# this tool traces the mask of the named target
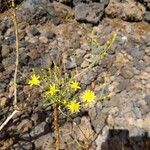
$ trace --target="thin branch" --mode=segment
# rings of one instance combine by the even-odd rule
[[[82,70],[79,74],[75,75],[74,78],[76,78],[83,75],[83,74],[93,67],[100,61],[101,61],[101,56],[106,53],[107,53],[107,52],[115,41],[117,36],[115,32],[112,37],[109,42],[109,43],[106,42],[103,49],[100,49],[100,52],[98,56],[96,57],[95,58],[91,64],[86,68]],[[93,50],[93,39],[92,41],[92,52]]]
[[[3,129],[12,118],[16,113],[20,112],[21,111],[15,110],[14,111],[4,122],[0,127],[0,131]]]
[[[16,12],[15,4],[14,0],[12,0],[13,13],[12,11],[13,15],[12,18],[13,16],[13,21],[15,30],[16,42],[16,59],[15,66],[14,81],[14,103],[13,101],[14,107],[17,103],[17,76],[19,61],[19,41],[18,26]]]
[[[15,0],[12,0],[12,4],[11,2],[12,8],[12,12],[11,16],[12,14],[12,18],[14,25],[15,30],[16,42],[16,57],[15,66],[14,81],[14,100],[13,104],[16,108],[17,100],[17,76],[19,61],[19,41],[18,26],[16,12],[15,4]],[[12,118],[16,113],[21,112],[18,110],[14,110],[14,111],[4,122],[0,127],[0,132]]]

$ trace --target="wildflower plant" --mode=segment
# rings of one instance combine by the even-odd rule
[[[60,67],[56,66],[53,67],[55,68],[50,68],[47,70],[43,70],[36,73],[34,72],[30,79],[29,79],[28,83],[31,87],[36,86],[38,86],[42,92],[43,102],[44,106],[47,106],[55,104],[59,105],[59,107],[64,107],[70,111],[70,113],[76,113],[80,111],[80,109],[84,107],[86,105],[84,104],[89,104],[95,101],[96,101],[96,97],[94,91],[88,90],[81,92],[82,91],[80,83],[76,80],[70,77],[69,76],[69,75],[62,73],[62,71]],[[41,71],[42,73],[42,74],[40,73]]]
[[[28,81],[28,83],[30,87],[34,87],[35,86],[39,88],[42,94],[41,94],[43,99],[43,103],[45,107],[52,105],[54,109],[54,124],[56,135],[56,149],[59,149],[59,142],[60,144],[59,136],[58,119],[59,111],[61,111],[61,108],[66,108],[69,112],[69,114],[79,113],[81,109],[91,105],[92,103],[96,101],[96,97],[94,91],[88,90],[86,90],[82,92],[82,88],[80,84],[74,77],[67,74],[62,70],[60,66],[54,65],[54,67],[46,70],[35,70]]]
[[[94,92],[94,91],[88,89],[84,91],[83,91],[82,87],[78,81],[77,82],[77,77],[82,75],[87,71],[93,67],[103,58],[107,56],[107,51],[115,40],[116,38],[116,34],[113,34],[112,38],[106,42],[103,49],[100,50],[98,54],[90,65],[82,71],[77,74],[78,75],[71,74],[71,75],[65,72],[67,71],[63,69],[65,68],[60,66],[63,64],[57,65],[53,62],[54,66],[48,69],[43,69],[35,71],[34,72],[30,79],[28,80],[28,84],[32,87],[36,86],[40,89],[42,98],[43,98],[43,103],[45,107],[52,105],[53,107],[54,113],[53,111],[54,117],[54,129],[56,133],[56,150],[59,150],[60,144],[59,130],[58,119],[59,112],[63,113],[61,108],[64,108],[68,110],[70,115],[71,114],[78,113],[83,108],[91,107],[96,102],[97,98]],[[94,35],[94,32],[91,33],[94,37],[91,41],[92,51],[95,49],[99,49],[99,47],[97,39]]]
[[[97,37],[94,32],[95,31],[92,31],[91,36],[90,35],[87,39],[87,41],[90,47],[92,55],[93,55],[93,58],[90,65],[78,74],[82,75],[87,72],[87,71],[100,63],[101,61],[102,60],[108,56],[108,51],[111,47],[114,42],[115,42],[117,38],[117,34],[115,33],[112,34],[111,38],[107,40],[103,46],[100,45]]]
[[[104,58],[108,55],[108,51],[114,42],[117,38],[117,34],[115,33],[112,34],[111,38],[106,41],[102,47],[99,43],[99,41],[97,37],[98,36],[96,36],[94,31],[92,31],[91,36],[89,36],[87,40],[89,44],[90,48],[91,46],[91,51],[94,55],[95,53],[94,61],[95,59],[95,63],[98,61],[102,60]]]
[[[75,78],[83,73],[84,73],[97,64],[102,58],[106,57],[107,53],[108,50],[116,39],[117,36],[115,32],[109,40],[107,40],[103,47],[103,49],[100,49],[100,46],[97,38],[93,30],[92,33],[91,37],[89,37],[88,41],[91,45],[91,51],[95,51],[97,48],[99,53],[98,53],[91,64],[77,75],[70,75],[66,73],[64,69],[60,65],[56,65],[53,61],[54,66],[53,67],[46,70],[43,69],[36,73],[34,72],[30,79],[29,78],[28,84],[31,86],[37,86],[41,88],[42,94],[42,96],[44,100],[44,105],[46,106],[56,104],[60,106],[65,107],[73,113],[79,112],[80,111],[75,108],[73,112],[70,108],[74,106],[75,107],[77,108],[77,104],[79,109],[83,108],[87,103],[89,105],[96,101],[96,97],[94,91],[89,90],[83,91],[81,94],[82,89],[80,83]]]

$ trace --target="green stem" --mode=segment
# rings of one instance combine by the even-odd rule
[[[95,59],[94,60],[88,67],[84,69],[78,74],[73,77],[76,78],[81,75],[82,75],[87,71],[93,67],[97,62],[101,60],[101,58],[102,54],[106,53],[110,48],[116,39],[116,34],[114,34],[112,38],[110,44],[109,42],[109,46],[107,43],[105,44],[103,49],[101,50],[100,51],[100,52],[97,58]]]

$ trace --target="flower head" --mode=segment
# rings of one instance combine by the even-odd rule
[[[83,94],[81,98],[82,98],[82,100],[88,103],[89,103],[93,102],[96,98],[95,93],[93,91],[87,90],[83,93]]]
[[[40,84],[40,79],[39,81],[40,76],[36,76],[34,73],[31,77],[31,78],[28,82],[29,85],[31,86],[35,85],[39,86]]]
[[[71,84],[71,88],[75,90],[76,92],[79,88],[80,89],[79,83],[77,81],[73,81]]]
[[[55,84],[49,86],[49,91],[48,89],[47,94],[51,94],[49,95],[53,96],[60,90],[57,89]]]
[[[71,113],[74,113],[79,112],[80,106],[79,102],[73,101],[71,101],[67,106]]]
[[[65,99],[61,102],[65,105],[67,105],[68,100],[66,99]]]

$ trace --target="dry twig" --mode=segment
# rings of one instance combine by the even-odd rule
[[[19,61],[19,41],[18,26],[16,12],[15,4],[14,0],[12,0],[13,13],[12,11],[13,15],[13,21],[15,30],[16,42],[16,59],[15,66],[14,81],[14,103],[12,104],[16,105],[17,103],[17,76]]]
[[[16,108],[17,102],[17,76],[19,61],[19,41],[18,26],[16,12],[15,4],[15,0],[12,0],[12,4],[11,2],[12,8],[12,15],[11,13],[12,17],[11,15],[13,21],[15,30],[16,42],[16,59],[15,66],[14,81],[14,101],[13,103],[15,108]],[[3,129],[12,118],[16,113],[21,112],[18,110],[14,110],[14,111],[4,122],[0,127],[0,131]]]
[[[14,111],[4,122],[0,127],[0,132],[7,124],[13,117],[13,116],[19,112],[21,111],[15,110]]]

